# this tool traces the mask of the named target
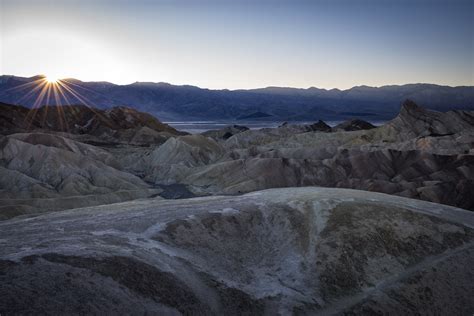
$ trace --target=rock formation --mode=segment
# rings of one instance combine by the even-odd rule
[[[366,130],[375,128],[375,126],[368,122],[358,119],[354,119],[352,120],[346,121],[335,126],[332,130],[336,131],[340,130],[347,131]]]
[[[153,116],[147,113],[140,112],[131,108],[123,107],[115,107],[107,110],[103,110],[82,105],[72,106],[44,106],[33,109],[29,109],[19,106],[0,103],[0,131],[3,135],[21,131],[42,130],[75,134],[84,134],[96,136],[106,139],[112,139],[116,141],[131,141],[140,139],[140,135],[147,134],[153,136],[143,139],[148,142],[154,138],[160,139],[160,144],[170,136],[175,135],[185,135],[186,133],[180,132],[166,124],[162,123]]]
[[[238,194],[270,188],[304,186],[314,186],[348,188],[380,192],[441,203],[474,210],[474,123],[473,112],[455,111],[443,113],[426,110],[407,100],[396,118],[377,128],[363,129],[370,127],[354,121],[334,130],[321,121],[310,125],[285,124],[279,127],[251,130],[237,125],[199,135],[181,135],[145,114],[122,108],[101,112],[99,117],[86,107],[68,107],[68,113],[76,112],[80,128],[68,121],[70,132],[57,131],[59,122],[49,113],[45,125],[35,121],[36,129],[28,131],[23,124],[29,112],[20,107],[3,106],[0,116],[4,129],[0,144],[0,199],[2,199],[1,218],[8,218],[20,214],[115,202],[161,194],[165,196],[187,197],[195,195]],[[71,120],[75,117],[71,114],[64,116]],[[90,111],[83,114],[79,110]]]
[[[327,132],[331,131],[331,127],[324,122],[325,121],[320,120],[319,121],[311,125],[310,124],[310,129],[311,127],[312,131],[318,131]]]
[[[354,314],[399,314],[470,315],[474,309],[474,274],[471,268],[474,264],[474,213],[452,207],[377,193],[342,189],[312,188],[285,188],[258,192],[232,197],[219,196],[173,201],[152,199],[52,213],[37,217],[0,222],[0,314],[190,314],[194,315],[295,314],[349,315]]]
[[[247,127],[238,125],[233,125],[217,130],[212,130],[202,133],[203,136],[210,137],[217,140],[225,140],[236,134],[240,133],[244,131],[249,130]]]
[[[474,131],[473,116],[471,112],[457,111],[442,113],[425,110],[417,106],[410,100],[403,104],[401,112],[395,119],[380,127],[348,132],[341,130],[330,133],[323,133],[313,130],[310,125],[296,125],[286,124],[274,129],[248,130],[234,135],[220,144],[227,150],[219,159],[210,160],[206,165],[196,165],[184,171],[167,173],[165,177],[155,177],[149,180],[160,183],[164,180],[188,185],[195,194],[237,194],[275,187],[312,186],[341,187],[377,191],[452,205],[474,210],[474,200],[470,193],[474,191]],[[357,125],[363,129],[363,124],[344,125],[350,129]]]
[[[118,161],[108,152],[100,148],[55,135],[38,133],[28,133],[0,136],[0,189],[0,220],[22,214],[71,208],[117,202],[150,196],[160,191],[151,187],[135,175],[118,170],[120,165]]]

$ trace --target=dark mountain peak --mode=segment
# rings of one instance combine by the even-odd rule
[[[418,105],[413,101],[409,99],[406,99],[402,104],[400,114],[405,115],[409,113],[418,112],[423,112],[424,110],[423,108]]]
[[[315,123],[310,125],[310,128],[314,131],[320,131],[327,132],[331,131],[331,127],[323,121],[321,120],[317,120],[319,121]]]
[[[271,117],[273,115],[264,112],[258,111],[247,115],[245,115],[241,116],[236,119],[239,120],[244,120],[248,119],[252,120],[255,119],[259,119]]]
[[[35,75],[37,76],[33,76],[26,79],[34,80],[37,80],[46,78],[46,76],[44,75]],[[21,77],[17,77],[15,78],[19,78]]]
[[[374,87],[366,85],[357,85],[359,86],[355,86],[352,88],[350,89],[359,90],[368,90],[377,89],[377,87]]]
[[[337,125],[333,128],[336,131],[341,130],[348,131],[352,131],[363,130],[372,129],[377,127],[366,121],[359,119],[352,119],[354,120],[349,120],[344,122]]]
[[[134,87],[143,87],[158,88],[183,89],[191,89],[204,90],[208,90],[210,89],[201,88],[191,85],[175,85],[165,82],[140,82],[138,81],[125,86]]]
[[[422,107],[412,100],[408,99],[402,103],[400,111],[398,117],[402,120],[406,122],[414,122],[418,120],[421,120],[425,122],[431,122],[435,120],[442,113],[435,111],[426,109]]]
[[[72,78],[62,78],[61,81],[63,82],[76,84],[80,85],[84,84],[84,82],[78,79]],[[90,85],[98,84],[98,82],[88,82],[89,86]]]
[[[44,79],[46,77],[43,75],[38,75],[31,77],[22,77],[11,75],[1,75],[0,78],[0,84],[10,83],[13,82],[13,83],[16,82],[20,84],[27,82],[35,81],[40,79]]]
[[[149,86],[164,87],[168,87],[173,86],[169,83],[165,82],[143,82],[137,81],[128,85],[129,86]]]

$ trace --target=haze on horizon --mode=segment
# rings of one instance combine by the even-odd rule
[[[256,88],[270,86],[337,88],[344,89],[359,85],[375,86],[421,82],[449,85],[474,85],[474,2],[469,0],[433,1],[424,0],[378,1],[372,0],[298,1],[229,1],[207,1],[163,0],[159,1],[89,0],[0,0],[0,73],[20,76],[47,75],[61,78],[72,77],[85,81],[107,81],[123,85],[134,81],[168,82],[175,84],[187,84],[216,89]]]

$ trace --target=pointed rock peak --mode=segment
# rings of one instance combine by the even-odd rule
[[[407,99],[402,103],[401,112],[406,111],[410,112],[411,111],[418,111],[423,110],[423,108],[419,106],[413,101],[409,99]]]
[[[406,99],[402,104],[400,112],[398,116],[402,118],[403,120],[420,118],[420,116],[424,116],[429,115],[426,110],[422,107],[418,105],[413,101],[409,99]]]
[[[309,126],[311,127],[313,131],[330,131],[331,129],[332,128],[323,121],[321,120],[317,120],[319,121]]]
[[[395,118],[391,124],[396,127],[399,131],[412,133],[416,136],[442,136],[465,132],[474,128],[471,117],[471,116],[464,111],[444,113],[426,109],[418,105],[414,102],[410,100],[406,100],[403,104],[399,115]]]

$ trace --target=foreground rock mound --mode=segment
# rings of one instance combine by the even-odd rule
[[[463,210],[431,203],[369,192],[340,189],[300,188],[261,191],[237,197],[212,197],[173,201],[153,200],[139,201],[53,213],[34,218],[10,220],[0,223],[0,314],[26,314],[37,313],[62,314],[95,313],[220,315],[225,314],[412,314],[416,313],[470,315],[474,310],[474,273],[471,268],[474,263],[474,214]]]

